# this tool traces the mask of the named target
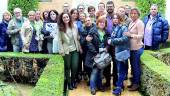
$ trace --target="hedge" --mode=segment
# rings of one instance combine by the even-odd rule
[[[38,8],[39,0],[8,0],[8,10],[12,13],[13,13],[13,9],[17,7],[21,8],[23,12],[23,15],[26,16],[27,16],[27,15],[30,10],[34,10]]]
[[[10,57],[19,58],[33,58],[37,59],[42,58],[42,59],[47,58],[49,59],[45,68],[37,83],[36,84],[35,88],[33,89],[32,96],[62,96],[63,94],[64,77],[64,66],[63,61],[61,56],[57,55],[53,55],[39,54],[30,54],[32,53],[26,54],[22,53],[6,52],[1,52],[0,54],[0,58],[12,58]],[[10,96],[16,96],[18,95],[9,94],[9,95]],[[8,95],[4,95],[4,96],[8,96]]]
[[[141,91],[145,93],[144,95],[149,96],[169,96],[170,94],[170,67],[169,67],[164,63],[153,56],[153,54],[155,54],[158,52],[149,51],[145,51],[141,58],[142,65],[142,69],[141,84],[142,88],[141,86]],[[166,49],[166,50],[170,50],[170,49]],[[159,50],[158,53],[159,55]],[[163,52],[162,50],[161,52]]]

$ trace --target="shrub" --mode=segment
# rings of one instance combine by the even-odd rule
[[[139,8],[141,12],[141,16],[142,18],[148,14],[150,10],[150,6],[153,4],[157,4],[158,6],[159,13],[160,11],[163,15],[165,13],[166,1],[167,0],[136,0],[136,4],[138,8]]]
[[[38,6],[39,0],[8,0],[8,10],[12,13],[13,13],[13,9],[17,7],[21,8],[23,12],[23,15],[26,16],[27,16],[27,15],[30,10],[34,10],[38,8]]]
[[[64,63],[62,57],[58,55],[41,54],[25,54],[21,53],[7,52],[0,52],[0,58],[8,59],[11,58],[16,58],[35,59],[49,59],[46,66],[39,79],[37,83],[36,84],[35,88],[33,89],[32,96],[63,96],[63,92],[64,78]],[[19,96],[17,95],[9,95],[10,96]],[[1,90],[0,92],[0,96],[1,96]],[[8,96],[8,95],[4,95],[4,96]],[[1,61],[0,63],[1,65]],[[0,85],[1,87],[1,83]]]

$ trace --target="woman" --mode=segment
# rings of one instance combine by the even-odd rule
[[[98,43],[98,45],[97,45],[99,49],[97,50],[104,49],[106,51],[107,40],[109,36],[109,34],[107,34],[105,27],[106,29],[106,23],[107,25],[106,20],[106,18],[104,16],[100,16],[97,20],[96,24],[97,26],[97,30],[96,34],[97,33],[95,37],[95,35],[91,37],[94,39],[96,39],[96,40]],[[90,78],[90,84],[91,94],[94,95],[96,94],[96,90],[97,88],[103,92],[104,90],[102,83],[102,79],[101,75],[102,73],[102,69],[99,69],[95,64],[92,68],[92,72]]]
[[[47,39],[47,49],[49,54],[53,53],[53,39],[55,34],[56,34],[58,27],[57,23],[58,19],[58,15],[59,15],[57,11],[55,10],[51,10],[48,15],[48,19],[49,18],[47,22],[44,23],[42,31],[44,35],[44,38]]]
[[[78,20],[78,10],[75,8],[71,10],[70,13],[72,21],[75,26],[77,26],[78,33],[81,34],[83,30],[83,26],[82,22]],[[81,81],[82,77],[81,75],[83,75],[83,71],[82,67],[84,64],[84,62],[82,66],[82,61],[84,61],[84,57],[83,59],[84,55],[83,53],[79,53],[79,61],[78,68],[77,77],[76,75],[77,81],[76,79],[77,83]],[[80,37],[80,41],[82,38],[83,37]]]
[[[118,76],[118,80],[116,82],[116,86],[114,90],[111,92],[116,95],[120,95],[123,87],[123,81],[125,80],[127,68],[128,64],[127,63],[128,58],[125,58],[125,60],[121,59],[123,60],[118,59],[121,58],[125,55],[127,55],[130,53],[123,54],[119,56],[116,56],[118,54],[121,52],[128,50],[126,51],[129,52],[129,40],[127,36],[123,35],[123,33],[128,31],[128,28],[127,27],[122,25],[120,22],[121,22],[121,18],[118,14],[114,14],[113,17],[113,31],[111,35],[111,39],[108,40],[108,44],[115,46],[115,50],[116,61],[118,73],[116,74],[120,74]]]
[[[12,46],[10,38],[7,33],[7,30],[8,24],[12,17],[11,13],[8,11],[7,11],[3,13],[3,18],[1,23],[0,24],[0,52],[11,51],[12,51]]]
[[[43,26],[43,22],[41,18],[41,11],[40,10],[36,10],[35,13],[35,25],[36,35],[36,39],[38,42],[38,49],[40,53],[42,51],[43,37],[42,30]]]
[[[70,16],[69,13],[64,13],[63,11],[59,17],[59,23],[58,21],[59,31],[59,42],[60,48],[59,53],[63,56],[64,62],[65,81],[64,84],[64,93],[65,93],[67,89],[67,85],[69,90],[73,90],[73,89],[75,86],[75,79],[77,72],[79,56],[80,47],[79,38],[78,32],[76,27],[74,26]],[[70,71],[71,73],[71,78],[70,75]]]
[[[130,31],[123,33],[130,38],[130,46],[131,44],[130,48],[131,52],[130,50],[130,57],[131,71],[133,76],[132,81],[132,82],[131,86],[127,86],[129,87],[129,91],[134,91],[138,89],[139,89],[140,80],[141,72],[140,61],[140,57],[142,54],[144,50],[143,46],[143,42],[142,42],[144,35],[144,23],[139,19],[140,13],[138,9],[134,8],[135,9],[132,9],[130,13],[130,18],[131,16],[132,22],[130,24],[128,30]]]

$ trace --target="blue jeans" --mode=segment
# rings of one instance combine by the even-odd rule
[[[101,88],[102,86],[102,81],[101,74],[101,70],[95,67],[95,68],[92,69],[92,72],[90,78],[90,89],[96,89],[96,87],[97,87]]]
[[[123,61],[116,61],[117,65],[117,69],[118,73],[117,72],[118,76],[118,81],[116,83],[116,87],[121,87],[122,89],[123,85],[123,81],[125,80],[127,73],[128,67],[128,63],[127,65],[128,60],[124,60],[126,61],[121,62]]]
[[[20,46],[14,45],[13,46],[13,52],[20,52],[21,51]]]
[[[133,84],[139,84],[140,83],[141,69],[140,61],[140,57],[142,54],[144,50],[143,46],[142,48],[141,48],[137,50],[131,50],[130,53],[130,57],[131,71],[133,76],[132,83]]]

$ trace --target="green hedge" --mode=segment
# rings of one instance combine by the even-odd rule
[[[158,52],[149,51],[145,51],[141,58],[142,65],[142,69],[141,84],[142,85],[141,90],[141,91],[146,93],[144,94],[147,96],[169,96],[170,94],[170,67],[169,67],[165,64],[153,56],[152,54],[156,54]],[[170,50],[170,49],[166,49],[166,50]]]
[[[62,57],[58,55],[53,55],[37,54],[27,54],[21,53],[5,52],[1,52],[0,55],[0,57],[7,58],[14,57],[18,58],[22,57],[27,58],[33,58],[37,59],[42,58],[42,59],[44,58],[48,58],[49,60],[41,76],[40,77],[40,78],[36,84],[35,88],[33,89],[32,96],[62,96],[63,94],[64,77],[64,66]],[[14,95],[10,94],[9,96],[16,96],[18,95]],[[6,96],[8,95],[3,95]]]
[[[141,13],[141,16],[142,18],[148,14],[149,14],[150,10],[150,6],[153,4],[157,4],[158,6],[159,13],[160,11],[163,15],[165,12],[166,4],[166,0],[136,0],[136,6],[140,9]]]
[[[31,10],[37,9],[38,8],[39,0],[8,0],[8,10],[12,13],[13,13],[13,9],[17,7],[21,8],[23,12],[23,15],[26,16],[27,16],[28,12]]]

